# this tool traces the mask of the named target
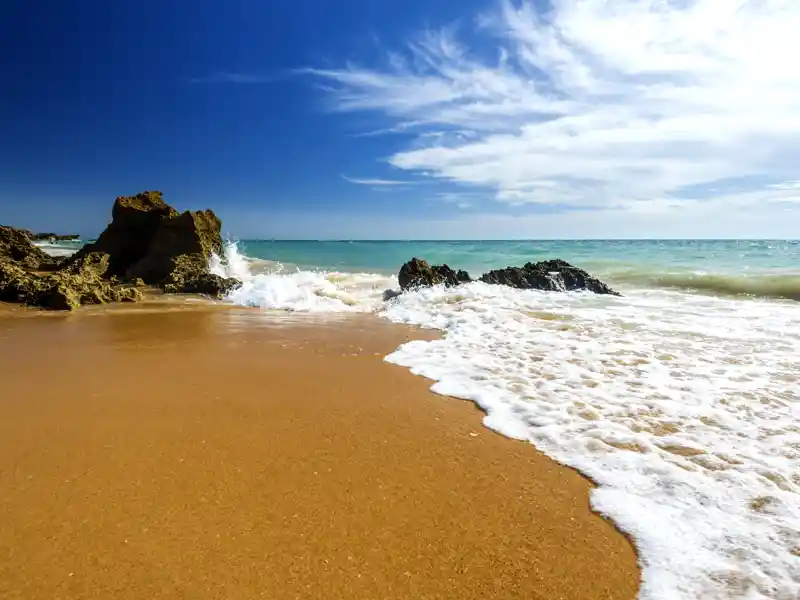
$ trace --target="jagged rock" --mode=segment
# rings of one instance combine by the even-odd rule
[[[148,283],[178,283],[208,273],[208,261],[212,253],[222,253],[221,220],[210,210],[193,212],[185,212],[163,220],[159,224],[145,256],[127,270],[127,277],[139,277]]]
[[[211,252],[222,253],[221,221],[210,210],[180,213],[164,202],[161,192],[149,191],[132,196],[117,198],[112,209],[112,221],[94,243],[87,245],[68,259],[53,258],[31,243],[32,233],[5,227],[0,230],[0,301],[18,302],[51,309],[70,310],[81,305],[140,300],[143,296],[136,286],[156,285],[175,292],[204,294],[221,298],[241,282],[212,275],[207,271]],[[55,236],[66,239],[73,236]]]
[[[415,257],[401,267],[398,277],[401,290],[411,289],[421,287],[429,287],[434,285],[443,284],[447,286],[453,286],[472,281],[469,274],[464,270],[455,271],[447,265],[437,265],[431,266],[428,262]]]
[[[0,301],[9,302],[22,302],[22,296],[27,286],[28,273],[15,262],[5,257],[0,257]]]
[[[43,274],[27,271],[18,264],[6,259],[0,259],[0,301],[13,302],[55,310],[72,310],[86,304],[101,304],[110,302],[135,301],[142,299],[141,293],[136,289],[119,285],[101,278],[99,274],[106,268],[108,256],[92,254],[74,264],[70,268],[54,273]]]
[[[492,284],[501,284],[520,289],[535,289],[549,291],[559,291],[588,290],[598,294],[620,295],[604,283],[583,270],[559,259],[533,263],[527,263],[522,267],[508,267],[504,269],[493,270],[481,276],[480,281]]]
[[[165,285],[164,290],[168,293],[180,293],[199,294],[209,296],[217,299],[221,299],[225,297],[233,290],[242,285],[241,282],[234,278],[225,278],[215,274],[205,273],[185,280],[181,283],[174,283]]]
[[[52,263],[53,259],[39,248],[32,243],[26,230],[21,230],[6,226],[0,226],[0,258],[10,259],[24,268],[29,269],[40,269],[42,265]]]
[[[146,191],[133,196],[116,198],[112,211],[112,221],[94,243],[84,246],[73,258],[71,262],[80,260],[84,254],[103,253],[109,256],[108,269],[103,275],[108,276],[125,277],[129,268],[143,258],[146,254],[161,220],[178,213],[163,201],[162,193],[157,191]]]
[[[79,261],[85,255],[95,253],[105,254],[109,257],[107,270],[102,274],[107,277],[117,277],[124,280],[140,279],[147,284],[163,286],[168,285],[185,286],[188,281],[208,273],[208,261],[212,252],[220,253],[222,249],[221,221],[211,210],[180,213],[164,202],[162,193],[157,191],[147,191],[134,196],[117,198],[112,213],[112,222],[93,244],[86,245],[70,262]]]

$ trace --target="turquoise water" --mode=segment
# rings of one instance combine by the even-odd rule
[[[658,287],[684,289],[724,295],[740,294],[800,300],[800,240],[607,240],[507,241],[275,241],[243,240],[239,250],[249,257],[279,262],[290,268],[395,274],[404,262],[416,256],[435,264],[447,263],[452,267],[466,269],[475,277],[490,269],[551,258],[562,258],[623,289],[633,287]]]

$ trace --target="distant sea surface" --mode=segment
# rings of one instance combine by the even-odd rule
[[[288,268],[332,270],[396,274],[402,264],[413,256],[424,258],[432,264],[449,264],[452,268],[468,270],[475,278],[487,270],[556,257],[562,258],[619,287],[662,287],[693,290],[723,294],[749,294],[800,300],[800,240],[673,240],[457,241],[279,241],[243,240],[238,247],[247,256],[279,262]]]
[[[391,321],[441,330],[441,340],[408,342],[386,358],[432,380],[434,392],[474,402],[486,412],[485,425],[501,434],[530,442],[556,460],[579,470],[597,482],[591,505],[633,538],[644,573],[640,597],[645,600],[790,600],[800,596],[800,242],[780,240],[405,242],[243,240],[232,244],[210,264],[214,273],[239,277],[244,283],[226,301],[264,310],[266,319],[275,310],[316,313],[372,312]],[[518,290],[476,282],[452,288],[438,287],[407,292],[386,301],[385,290],[397,288],[396,273],[413,256],[467,270],[476,278],[489,269],[560,257],[592,273],[624,294],[620,297]]]

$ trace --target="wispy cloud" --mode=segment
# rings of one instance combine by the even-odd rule
[[[778,183],[768,186],[772,189],[779,190],[794,190],[800,193],[800,181],[788,181],[784,182]]]
[[[471,208],[480,195],[473,192],[441,192],[436,195],[436,199],[441,202],[454,205],[458,208],[463,209]]]
[[[415,134],[412,142],[388,158],[393,167],[445,181],[491,190],[495,199],[505,203],[534,203],[659,212],[666,206],[698,205],[715,197],[759,207],[772,202],[785,205],[800,170],[800,71],[786,61],[800,54],[800,3],[795,0],[687,0],[680,2],[645,0],[551,0],[552,12],[538,13],[533,2],[501,0],[490,12],[475,16],[475,31],[461,36],[453,27],[425,31],[405,47],[388,52],[382,66],[345,65],[334,69],[308,69],[304,72],[325,82],[333,109],[345,112],[373,111],[387,118],[386,130]],[[715,182],[739,178],[740,188],[714,191]],[[701,186],[707,190],[700,195],[685,193]]]
[[[218,72],[207,76],[190,78],[190,83],[208,83],[206,84],[217,83],[244,84],[253,84],[268,83],[274,81],[274,77],[253,74],[230,72]]]
[[[415,184],[420,182],[410,181],[375,178],[356,178],[343,175],[341,177],[346,181],[355,184],[373,186],[402,186]]]

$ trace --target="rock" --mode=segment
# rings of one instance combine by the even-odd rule
[[[42,265],[52,263],[53,259],[39,248],[33,244],[28,236],[27,231],[5,226],[0,226],[0,258],[10,259],[24,268],[36,270],[42,267]]]
[[[27,271],[10,260],[0,258],[0,301],[15,302],[55,310],[73,310],[82,305],[124,301],[135,301],[142,298],[141,292],[133,288],[117,285],[100,277],[99,273],[106,268],[108,256],[92,254],[85,257],[81,262],[71,265],[70,269],[48,274],[41,274]]]
[[[413,258],[401,267],[398,277],[401,290],[413,289],[420,287],[429,287],[434,285],[443,284],[447,286],[453,286],[472,281],[467,271],[455,271],[447,265],[436,265],[432,266],[426,261],[417,258]]]
[[[234,278],[225,278],[218,275],[208,273],[204,273],[189,278],[180,283],[165,284],[164,289],[166,293],[180,293],[199,294],[209,296],[217,299],[221,299],[228,295],[231,291],[241,286],[241,282]]]
[[[128,197],[117,197],[112,212],[112,221],[95,242],[84,247],[70,262],[78,261],[85,255],[94,253],[107,254],[109,258],[107,270],[102,274],[106,277],[117,277],[123,280],[141,279],[145,284],[164,286],[171,284],[180,287],[198,276],[208,273],[208,261],[212,252],[222,253],[221,222],[212,210],[179,212],[164,202],[162,192],[149,191]]]
[[[112,221],[94,243],[86,245],[74,255],[65,259],[52,258],[30,242],[38,235],[60,239],[74,239],[78,236],[55,236],[51,234],[36,234],[7,227],[0,228],[0,300],[60,310],[70,310],[82,305],[137,301],[144,297],[136,287],[155,284],[169,291],[204,294],[218,298],[224,297],[241,282],[209,274],[208,265],[211,254],[222,252],[221,222],[211,210],[180,213],[164,202],[161,192],[150,191],[131,196],[117,198],[112,209]]]
[[[91,253],[103,253],[109,256],[108,270],[104,275],[109,276],[125,277],[128,269],[146,255],[161,220],[177,214],[175,210],[163,201],[162,193],[157,191],[146,191],[134,196],[117,198],[112,209],[112,221],[94,243],[86,245],[74,256],[72,261],[80,260],[83,255]]]
[[[491,271],[481,276],[480,281],[491,284],[501,284],[520,289],[535,289],[549,291],[560,291],[587,290],[599,294],[620,295],[604,283],[593,277],[589,273],[562,260],[557,259],[533,263],[527,263],[522,267],[511,267]]]
[[[9,302],[24,302],[23,298],[28,285],[28,273],[15,262],[5,257],[0,256],[0,301]]]
[[[208,262],[212,252],[218,254],[222,253],[221,222],[211,209],[206,211],[186,212],[161,220],[146,254],[128,269],[127,277],[139,277],[148,283],[157,284],[166,282],[179,284],[208,272]]]

